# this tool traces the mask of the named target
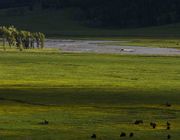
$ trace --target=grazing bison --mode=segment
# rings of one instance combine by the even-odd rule
[[[151,121],[150,126],[152,126],[154,130],[157,126],[157,124],[152,122]]]
[[[170,130],[171,129],[170,126],[167,126],[167,130]]]
[[[131,132],[129,136],[130,138],[134,136],[134,133]]]
[[[120,135],[120,137],[126,137],[126,133],[122,132]]]
[[[96,134],[94,134],[90,137],[93,139],[96,139],[97,138]]]
[[[48,125],[49,123],[49,121],[45,120],[44,121],[39,123],[41,125]]]
[[[171,139],[171,135],[169,135],[168,134],[167,139]]]
[[[172,106],[168,101],[166,104],[166,107],[171,107]]]
[[[139,124],[143,124],[143,120],[136,120],[134,124],[139,125]]]
[[[167,130],[168,130],[172,129],[170,127],[171,125],[168,121],[167,124]]]
[[[167,124],[167,126],[170,126],[171,125],[168,121]]]
[[[44,123],[46,125],[50,124],[49,123],[49,121],[45,120]]]

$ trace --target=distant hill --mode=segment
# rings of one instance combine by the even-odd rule
[[[31,6],[33,1],[31,0],[0,0],[0,9],[13,8],[22,7],[27,6]]]
[[[163,37],[180,37],[180,25],[179,23],[160,26],[152,27],[139,28],[123,29],[115,27],[113,28],[109,28],[105,27],[101,28],[97,27],[91,27],[87,26],[84,22],[75,18],[77,13],[75,12],[79,10],[74,8],[70,8],[59,10],[51,10],[47,9],[42,11],[42,10],[34,12],[30,12],[23,9],[18,8],[18,9],[19,10],[13,9],[0,10],[0,15],[1,19],[0,22],[0,26],[5,25],[15,25],[16,27],[25,29],[33,31],[40,31],[45,33],[49,36],[54,37],[68,36],[79,37],[83,36],[84,37],[112,37],[116,36],[129,37]]]
[[[106,27],[111,28],[109,27],[124,28],[131,28],[151,26],[156,26],[176,23],[180,22],[180,0],[0,0],[0,9],[26,7],[26,10],[32,11],[39,10],[45,10],[49,9],[54,10],[59,10],[63,9],[72,8],[76,9],[75,13],[77,13],[75,18],[82,21],[86,26],[95,27],[100,27],[98,28]]]

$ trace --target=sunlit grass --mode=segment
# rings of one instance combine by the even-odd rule
[[[45,51],[32,50],[19,52],[18,50],[11,50],[3,51],[3,49],[0,53],[0,134],[2,139],[9,140],[22,140],[26,139],[41,140],[57,140],[61,139],[70,140],[88,140],[93,133],[96,133],[98,137],[97,139],[110,140],[120,139],[119,134],[123,132],[129,133],[134,131],[135,135],[132,139],[139,140],[162,140],[167,139],[167,135],[171,134],[173,138],[178,140],[180,137],[179,133],[180,129],[180,104],[179,100],[180,96],[179,92],[180,90],[180,61],[179,56],[137,56],[119,55],[97,54],[84,54],[60,53],[53,50]],[[132,123],[138,119],[144,120],[144,124],[137,126]],[[166,121],[171,122],[172,126],[170,131],[166,131]],[[149,122],[156,122],[158,125],[155,130],[150,127]],[[47,119],[50,123],[46,126],[37,124]],[[165,107],[166,102],[172,103],[172,107]]]
[[[17,52],[15,53],[19,52],[26,53],[26,52],[33,53],[55,53],[60,52],[60,49],[50,48],[46,48],[40,49],[42,48],[37,49],[39,48],[31,49],[24,49],[20,50],[14,46],[11,47],[7,46],[2,46],[0,43],[0,53],[7,52],[5,53],[10,52],[8,53],[13,52]]]
[[[119,42],[117,38],[116,41],[117,42],[113,42],[103,43],[103,45],[109,45],[124,46],[134,46],[147,47],[151,47],[166,48],[174,48],[179,49],[180,47],[180,40],[174,39],[175,40],[169,39],[145,39],[141,38],[140,40],[140,38],[134,39],[133,38],[131,39],[123,38],[125,39],[120,39]]]
[[[75,139],[90,139],[91,134],[95,132],[98,136],[98,139],[103,139],[107,140],[112,139],[119,139],[119,136],[122,131],[127,133],[134,132],[135,134],[134,140],[135,139],[143,140],[142,139],[148,140],[152,139],[158,140],[164,139],[168,133],[166,129],[166,120],[171,121],[172,127],[170,131],[174,138],[179,138],[179,121],[180,113],[178,110],[174,115],[174,108],[170,109],[166,109],[162,110],[157,107],[150,107],[146,108],[145,106],[113,106],[108,107],[102,106],[95,107],[85,106],[73,106],[51,107],[24,105],[12,103],[6,105],[1,105],[1,113],[0,111],[1,119],[1,134],[2,138],[17,139],[25,139],[25,138],[46,140],[51,139],[66,139],[70,140]],[[138,118],[145,120],[144,124],[137,126],[132,123]],[[149,123],[152,121],[156,121],[158,123],[158,127],[154,130],[150,127]],[[45,119],[51,123],[46,126],[37,124]],[[177,119],[172,119],[175,117]]]

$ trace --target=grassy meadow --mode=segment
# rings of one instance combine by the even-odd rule
[[[169,39],[171,38],[166,39],[158,38],[160,39],[152,38],[133,38],[129,39],[127,38],[124,38],[120,39],[113,39],[117,42],[113,42],[103,43],[103,45],[108,45],[123,46],[134,46],[149,47],[167,48],[171,48],[180,49],[180,40],[178,39]]]
[[[97,140],[153,140],[166,140],[169,133],[173,140],[180,140],[180,77],[180,56],[153,56],[123,55],[72,53],[64,53],[59,50],[51,49],[37,49],[33,50],[29,49],[21,52],[15,49],[7,48],[5,52],[0,46],[0,139],[5,140],[90,140],[93,133],[97,133]],[[110,45],[126,45],[150,47],[173,48],[180,48],[179,34],[180,24],[175,24],[163,26],[133,29],[95,28],[89,27],[74,17],[76,9],[69,8],[61,10],[47,10],[24,13],[17,14],[15,9],[0,10],[0,25],[13,25],[19,28],[34,31],[40,31],[44,33],[49,37],[57,37],[79,39],[116,40]],[[134,132],[134,138],[120,138],[120,132],[125,132],[128,136],[130,132]],[[149,122],[157,122],[157,129],[152,129]],[[143,120],[145,124],[137,125],[134,124],[135,120]],[[171,130],[166,130],[166,124],[168,120],[171,124]],[[45,120],[49,120],[49,125],[44,125],[38,124]],[[173,106],[169,107],[165,105],[168,101]]]
[[[145,140],[166,140],[168,134],[172,135],[172,139],[177,140],[180,138],[180,100],[180,61],[179,56],[138,56],[120,55],[64,53],[51,50],[38,51],[24,51],[22,52],[9,50],[3,51],[1,48],[0,55],[0,136],[2,140],[57,140],[61,139],[70,140],[88,140],[93,133],[97,133],[97,140],[115,140],[122,139]],[[134,138],[119,138],[120,132],[125,132],[129,135],[130,131],[135,133]],[[135,126],[134,121],[140,119],[144,120],[144,124]],[[148,123],[157,122],[157,129],[152,129]],[[50,125],[41,125],[38,123],[48,119]],[[171,130],[166,130],[166,121],[171,122]],[[173,107],[168,107],[165,105],[168,101]]]

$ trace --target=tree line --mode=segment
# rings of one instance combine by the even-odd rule
[[[6,49],[7,43],[11,49],[11,47],[15,47],[21,51],[24,49],[39,48],[44,48],[45,35],[44,34],[40,32],[36,32],[34,33],[29,31],[19,30],[14,27],[15,26],[11,26],[7,27],[3,26],[1,27],[0,28],[0,36],[2,39],[3,44],[3,48]]]
[[[87,25],[92,26],[101,26],[99,27],[107,26],[112,27],[116,26],[121,28],[128,27],[134,27],[153,26],[173,23],[180,22],[180,0],[25,0],[27,1],[21,0],[1,0],[0,5],[3,8],[3,3],[7,6],[15,7],[17,6],[28,6],[32,10],[34,6],[39,5],[43,9],[59,9],[72,7],[78,9],[78,16],[80,16],[80,19],[84,21]]]

